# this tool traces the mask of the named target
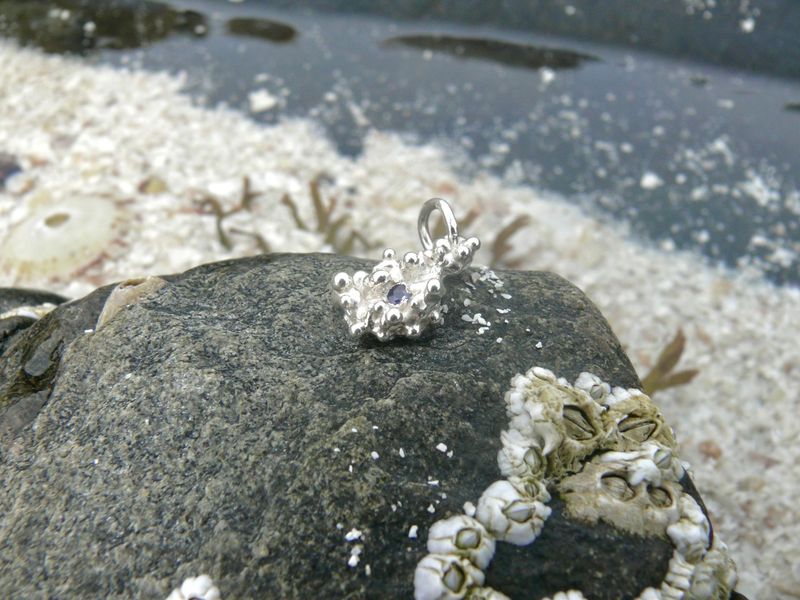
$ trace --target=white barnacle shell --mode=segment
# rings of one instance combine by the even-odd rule
[[[220,592],[209,576],[204,573],[196,577],[191,577],[184,580],[179,589],[175,589],[167,598],[167,600],[221,600]]]
[[[519,477],[513,475],[506,480],[525,498],[532,500],[537,500],[546,505],[550,500],[550,492],[547,491],[547,485],[543,479],[538,479],[534,477]]]
[[[579,519],[595,522],[600,519],[613,524],[621,529],[642,535],[664,535],[667,526],[680,521],[680,511],[678,501],[682,493],[678,480],[673,477],[670,469],[661,469],[653,459],[659,448],[657,444],[651,444],[637,451],[627,452],[606,452],[597,455],[584,465],[581,471],[566,477],[555,484],[559,494],[566,502],[568,514]]]
[[[518,545],[526,545],[532,543],[541,531],[545,520],[551,514],[551,509],[539,501],[523,495],[508,481],[503,480],[492,483],[483,493],[478,503],[475,518],[492,534],[499,539]]]
[[[524,389],[520,389],[513,385],[515,383],[512,381],[512,388],[506,392],[504,399],[506,404],[506,410],[509,417],[523,415],[525,402]],[[519,378],[525,379],[521,376],[517,376],[515,380]]]
[[[677,460],[672,455],[670,450],[664,448],[657,443],[649,442],[644,444],[637,450],[626,452],[605,452],[600,459],[602,463],[620,463],[625,464],[626,478],[632,486],[637,486],[642,483],[647,483],[658,485],[663,481],[678,481],[682,475],[682,468]]]
[[[478,520],[465,515],[458,515],[435,522],[428,533],[427,550],[432,554],[450,554],[465,557],[480,569],[485,569],[493,557],[495,549],[495,541]]]
[[[478,587],[472,589],[469,591],[468,600],[510,600],[509,597],[502,593],[489,587]]]
[[[576,380],[574,386],[576,388],[584,391],[590,395],[593,400],[601,403],[606,396],[611,393],[611,388],[609,384],[604,382],[597,376],[587,372],[582,372]]]
[[[564,379],[557,379],[553,373],[539,367],[528,370],[529,383],[522,388],[515,386],[506,397],[506,408],[511,421],[511,427],[517,429],[524,435],[537,441],[544,456],[556,454],[547,464],[554,469],[553,476],[577,468],[581,459],[590,454],[602,443],[607,435],[600,416],[607,409],[592,398],[585,390],[573,387]]]
[[[648,587],[640,593],[636,600],[662,600],[662,596],[660,590],[650,587]]]
[[[563,436],[556,426],[553,421],[542,418],[536,411],[531,411],[532,415],[529,427],[530,434],[536,444],[542,448],[542,454],[547,456],[560,446],[563,440]]]
[[[511,388],[518,391],[524,391],[531,382],[531,378],[527,376],[517,373],[511,380]]]
[[[520,477],[540,477],[544,469],[545,464],[541,449],[535,441],[522,435],[519,430],[511,429],[501,432],[502,447],[498,452],[498,465],[502,474],[507,477],[515,476]]]
[[[551,371],[542,367],[537,366],[528,371],[527,376],[532,379],[534,378],[551,383],[556,383],[557,380],[555,374]]]
[[[465,597],[471,588],[482,585],[484,581],[484,573],[467,559],[459,556],[449,555],[428,554],[417,565],[414,576],[414,600],[458,600]]]
[[[526,440],[524,446],[533,449],[541,459],[543,468],[547,464],[544,458],[558,449],[564,440],[563,436],[557,427],[552,421],[538,416],[533,418],[528,414],[523,414],[512,418],[509,422],[509,432],[514,432]],[[508,447],[503,449],[513,453],[521,449],[523,444],[516,443],[517,448]],[[501,464],[501,471],[506,475],[505,467]],[[528,462],[534,457],[528,455]],[[533,463],[528,464],[533,468]]]
[[[715,537],[712,547],[706,553],[702,560],[695,567],[691,580],[690,597],[699,600],[709,600],[720,597],[727,597],[734,588],[737,582],[736,566],[727,551],[727,547]]]
[[[683,493],[679,500],[679,505],[681,517],[679,521],[667,527],[667,534],[678,552],[687,560],[692,563],[697,563],[703,556],[710,544],[710,526],[708,520],[699,505],[690,495]]]
[[[643,483],[660,484],[662,479],[662,475],[661,471],[653,460],[646,456],[638,456],[637,453],[622,453],[610,452],[603,456],[603,462],[610,461],[616,461],[627,463],[627,479],[629,484],[635,487]]]
[[[507,480],[522,496],[546,504],[552,499],[547,489],[547,485],[543,479],[531,477],[524,477],[510,476]]]
[[[714,597],[719,587],[715,572],[714,565],[703,559],[695,568],[692,574],[690,585],[690,594],[692,598],[705,599],[709,599]],[[731,590],[725,590],[729,593]]]
[[[676,550],[673,555],[669,563],[668,570],[660,590],[664,600],[683,600],[691,585],[691,578],[694,571],[694,566],[690,563]]]
[[[609,400],[613,396],[608,396],[603,402],[607,410],[603,413],[602,418],[609,437],[609,447],[620,450],[633,450],[648,442],[658,442],[667,448],[674,449],[676,445],[672,432],[666,424],[662,414],[648,396],[639,390],[634,389],[624,390],[620,388],[615,388],[614,402]]]
[[[612,406],[618,402],[622,402],[631,398],[631,393],[627,389],[620,387],[614,387],[604,400],[604,404],[608,406]]]
[[[576,590],[570,590],[566,591],[557,592],[552,598],[546,598],[543,600],[586,600],[585,596],[580,591]]]
[[[143,278],[129,279],[121,282],[113,289],[106,300],[96,323],[95,329],[99,329],[103,326],[127,306],[134,304],[154,293],[166,285],[167,282],[162,278],[154,276],[150,276]]]

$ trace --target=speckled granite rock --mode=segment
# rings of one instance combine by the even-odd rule
[[[584,370],[622,387],[637,387],[638,378],[604,319],[582,293],[554,274],[498,271],[502,286],[492,279],[451,288],[446,324],[417,342],[355,341],[346,336],[342,319],[330,307],[327,284],[333,272],[367,267],[366,261],[326,255],[273,255],[206,265],[172,278],[92,332],[110,287],[59,308],[16,336],[0,357],[0,589],[23,598],[164,598],[183,578],[209,572],[225,598],[408,598],[413,596],[415,567],[425,554],[427,531],[436,520],[458,514],[499,476],[497,457],[501,431],[509,427],[503,397],[512,376],[539,364],[573,381]],[[594,525],[569,517],[556,494],[542,535],[528,547],[499,544],[485,583],[513,598],[539,598],[575,588],[591,599],[634,598],[647,586],[658,586],[667,571],[673,547],[665,536],[634,536],[601,521]],[[493,323],[483,334],[461,315],[477,313]]]

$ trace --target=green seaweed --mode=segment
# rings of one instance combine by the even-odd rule
[[[492,267],[504,266],[511,268],[517,268],[521,266],[524,260],[523,258],[509,258],[509,255],[513,248],[509,241],[514,235],[529,225],[532,219],[527,215],[519,215],[512,221],[498,232],[491,246],[491,259],[490,263]]]
[[[253,191],[249,176],[244,176],[239,203],[231,209],[225,210],[220,200],[210,193],[205,192],[197,199],[201,209],[206,210],[215,216],[215,222],[218,239],[226,250],[232,250],[234,245],[230,234],[242,235],[254,239],[259,248],[262,252],[267,253],[271,251],[269,244],[258,232],[249,232],[236,228],[225,229],[224,223],[227,218],[242,211],[251,212],[255,199],[262,195],[261,192]]]
[[[679,328],[672,340],[666,345],[659,355],[655,364],[650,371],[642,380],[642,388],[645,394],[651,396],[657,391],[688,384],[700,371],[696,369],[689,369],[678,371],[674,371],[684,351],[686,339],[683,330]]]
[[[374,248],[381,244],[374,242],[370,242],[364,235],[352,228],[348,229],[351,219],[349,214],[334,216],[338,203],[336,196],[330,196],[326,202],[323,198],[321,191],[321,182],[325,175],[318,175],[308,184],[316,222],[316,227],[309,227],[301,217],[297,204],[287,192],[282,198],[280,202],[288,208],[297,227],[304,231],[313,231],[323,235],[324,242],[332,247],[336,253],[346,255],[352,252],[357,241],[366,249]]]

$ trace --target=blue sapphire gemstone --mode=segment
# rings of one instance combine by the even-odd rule
[[[387,297],[388,302],[393,305],[398,305],[411,298],[412,295],[404,284],[400,283],[393,286],[388,292]]]

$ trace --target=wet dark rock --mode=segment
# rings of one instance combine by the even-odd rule
[[[605,320],[581,292],[553,273],[499,272],[507,300],[487,282],[453,286],[445,325],[417,341],[352,340],[324,293],[333,272],[369,267],[367,261],[327,255],[269,255],[206,265],[167,279],[170,283],[118,313],[100,329],[90,333],[110,288],[62,306],[20,333],[0,355],[0,542],[4,559],[0,587],[14,598],[163,597],[185,577],[209,572],[226,598],[410,598],[415,565],[425,555],[427,530],[435,520],[457,513],[500,476],[497,463],[501,432],[508,424],[503,396],[511,377],[537,363],[571,379],[586,369],[620,386],[638,386],[638,377]],[[499,549],[486,580],[512,595],[522,589],[534,599],[572,586],[592,598],[629,598],[663,578],[672,550],[667,539],[630,535],[602,523],[595,526],[569,519],[556,497],[542,537],[528,547]],[[460,317],[465,313],[490,315],[492,327],[484,336]],[[573,558],[603,555],[603,569],[582,568]],[[346,566],[355,543],[364,545],[357,568]],[[363,533],[356,543],[344,540],[351,527]],[[420,528],[416,540],[406,535],[413,524]],[[443,442],[453,453],[451,457],[436,448]],[[495,308],[510,308],[501,319]]]
[[[101,309],[110,288],[101,288],[79,302],[64,304],[37,321],[25,317],[0,320],[0,325],[7,334],[6,338],[0,341],[3,347],[0,357],[0,422],[3,418],[2,412],[28,395],[49,390],[64,348],[78,335],[93,327],[96,320],[95,311]],[[33,306],[45,303],[62,304],[66,300],[59,295],[41,291],[0,288],[0,311],[5,312],[21,306]]]
[[[16,308],[36,306],[48,303],[58,305],[67,300],[59,295],[41,291],[10,288],[0,288],[0,315],[8,313]],[[36,317],[26,314],[13,314],[0,319],[0,354],[8,346],[15,335],[32,325],[36,321]]]
[[[0,314],[5,313],[15,308],[26,306],[35,306],[48,303],[58,305],[67,301],[67,298],[51,292],[18,288],[0,288]]]
[[[578,68],[583,62],[600,60],[597,57],[569,50],[514,43],[494,39],[466,38],[442,35],[410,35],[390,38],[383,43],[387,46],[403,46],[445,53],[465,59],[475,59],[491,61],[513,67],[532,69],[539,69],[545,67],[556,70]]]
[[[31,45],[51,53],[72,53],[83,54],[95,49],[121,49],[138,48],[166,38],[175,34],[186,34],[199,37],[206,35],[208,25],[206,17],[201,13],[189,10],[178,10],[165,3],[137,0],[6,0],[0,2],[0,35],[15,38],[21,45]]]
[[[284,43],[292,41],[297,35],[296,29],[290,25],[272,20],[255,18],[235,18],[227,21],[226,26],[227,32],[232,35],[238,36],[251,37],[275,43]]]

